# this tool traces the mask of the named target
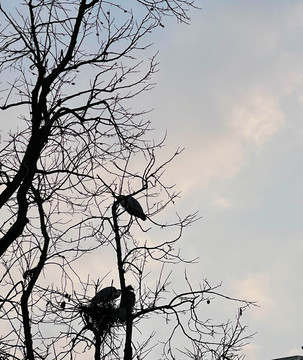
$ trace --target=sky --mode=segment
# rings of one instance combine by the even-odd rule
[[[172,164],[165,175],[182,193],[175,210],[184,215],[198,210],[201,218],[186,231],[179,244],[186,258],[199,256],[199,262],[188,269],[189,275],[198,283],[205,279],[215,285],[222,281],[221,291],[228,295],[257,302],[260,307],[253,307],[244,313],[242,322],[248,326],[247,334],[257,332],[244,351],[247,360],[267,360],[294,355],[303,355],[302,320],[303,316],[301,279],[303,272],[302,258],[303,170],[301,158],[303,153],[303,2],[298,0],[201,0],[196,3],[203,9],[192,12],[191,26],[178,24],[172,19],[164,21],[165,29],[160,28],[149,37],[153,43],[151,51],[158,52],[159,70],[152,80],[157,83],[155,89],[139,99],[141,108],[155,108],[148,116],[159,140],[167,130],[166,150],[160,157],[174,152],[177,147],[184,147],[185,151]]]
[[[190,227],[182,240],[182,249],[188,255],[199,255],[201,261],[190,270],[195,279],[206,278],[214,283],[222,281],[222,291],[234,296],[257,301],[259,306],[246,311],[243,321],[248,327],[248,332],[256,334],[244,351],[247,360],[267,360],[294,355],[303,355],[302,323],[303,313],[302,303],[303,289],[301,284],[303,244],[302,239],[303,193],[302,168],[303,138],[303,1],[257,0],[203,0],[196,3],[203,9],[192,13],[190,26],[167,22],[164,30],[153,34],[153,49],[158,50],[159,71],[154,78],[157,84],[155,91],[149,92],[144,104],[155,109],[149,116],[158,133],[168,132],[166,149],[171,152],[179,146],[186,148],[167,173],[183,193],[177,205],[184,212],[198,210],[202,219]]]

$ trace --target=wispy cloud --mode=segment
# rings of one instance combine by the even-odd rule
[[[258,148],[262,147],[266,142],[270,140],[275,133],[282,127],[285,122],[283,113],[279,107],[278,100],[271,94],[260,88],[255,88],[241,98],[236,100],[234,105],[232,106],[230,122],[231,127],[240,138],[242,140]]]
[[[273,293],[271,288],[271,284],[272,280],[270,276],[266,271],[261,273],[253,273],[249,275],[243,279],[234,281],[233,283],[234,293],[238,298],[247,299],[253,300],[257,302],[260,307],[258,310],[254,311],[254,316],[260,318],[264,320],[272,314],[275,309],[276,303],[275,297]]]
[[[228,209],[232,207],[232,202],[231,204],[230,200],[223,196],[219,196],[215,198],[211,201],[211,206],[218,208],[224,209]]]

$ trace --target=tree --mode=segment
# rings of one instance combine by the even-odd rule
[[[242,300],[235,324],[228,321],[217,325],[201,318],[200,309],[214,297],[230,300],[205,280],[197,290],[193,288],[184,271],[184,279],[187,289],[173,293],[170,281],[170,267],[194,262],[183,258],[176,245],[186,227],[196,221],[196,214],[191,214],[170,223],[161,220],[161,212],[173,204],[180,194],[162,180],[164,170],[182,150],[178,150],[165,163],[157,164],[156,156],[163,143],[153,143],[149,120],[144,120],[145,110],[132,111],[131,106],[138,95],[152,88],[150,79],[157,66],[154,56],[148,61],[137,60],[142,52],[147,54],[149,45],[145,40],[150,32],[163,25],[164,16],[172,15],[182,22],[189,22],[188,11],[196,6],[189,0],[169,0],[128,2],[92,0],[23,0],[17,9],[1,4],[0,62],[2,81],[2,109],[5,119],[19,117],[18,127],[3,137],[0,155],[1,172],[0,201],[2,225],[0,247],[2,273],[1,278],[0,318],[1,328],[0,353],[3,359],[20,359],[109,358],[146,359],[160,339],[153,340],[154,332],[139,339],[145,323],[159,314],[168,324],[169,334],[163,342],[163,358],[186,357],[196,359],[209,358],[234,359],[241,358],[240,350],[247,337],[239,320],[243,310],[252,303]],[[141,205],[145,214],[140,216],[130,208],[139,204],[134,200],[127,206],[128,199],[136,199]],[[101,263],[92,276],[85,270],[93,260]],[[93,296],[105,288],[111,292],[108,298]],[[181,334],[185,345],[178,350],[175,340]],[[151,276],[151,269],[158,272],[156,277]]]

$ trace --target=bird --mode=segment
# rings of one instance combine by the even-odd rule
[[[120,203],[121,205],[129,214],[139,218],[143,220],[144,221],[146,220],[146,216],[144,213],[142,208],[140,204],[136,199],[129,195],[127,196],[120,196]]]
[[[121,299],[118,315],[119,318],[121,322],[125,322],[127,318],[127,313],[129,317],[131,314],[136,301],[133,287],[130,285],[125,288],[125,289],[122,294]]]
[[[135,295],[133,287],[130,285],[126,287],[125,290],[124,294],[122,294],[120,307],[128,308],[130,310],[134,307],[136,299],[135,300]]]
[[[116,289],[114,286],[110,286],[102,289],[98,292],[96,294],[91,300],[91,301],[93,304],[104,303],[108,303],[118,298],[121,294],[121,290]]]
[[[127,300],[130,307],[133,308],[135,304],[136,299],[135,297],[134,288],[130,285],[126,287]]]

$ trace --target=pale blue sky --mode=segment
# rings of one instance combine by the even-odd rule
[[[286,1],[214,0],[200,2],[203,11],[193,13],[191,26],[177,25],[171,20],[164,31],[159,30],[154,37],[154,49],[159,49],[160,72],[156,75],[157,89],[147,95],[146,104],[156,108],[150,117],[157,130],[168,129],[168,151],[179,145],[187,149],[176,162],[169,174],[183,192],[183,197],[177,205],[179,209],[198,209],[203,219],[190,228],[181,244],[188,254],[200,254],[201,259],[194,272],[199,277],[222,282],[224,291],[232,295],[246,297],[252,300],[257,300],[260,306],[245,313],[245,321],[251,332],[258,332],[246,350],[246,360],[264,360],[297,354],[302,355],[302,322],[303,312],[301,302],[303,291],[301,283],[303,244],[302,238],[303,196],[302,166],[303,140],[303,3],[299,1]]]
[[[177,24],[171,19],[151,36],[153,52],[159,51],[160,70],[153,79],[157,84],[156,89],[140,97],[140,108],[156,108],[149,116],[158,138],[168,129],[167,148],[159,156],[159,160],[180,146],[187,149],[169,168],[166,176],[182,191],[182,197],[176,204],[176,211],[184,214],[197,210],[203,218],[188,229],[180,243],[184,254],[194,257],[200,255],[200,262],[188,271],[197,283],[206,278],[213,284],[223,281],[222,291],[229,295],[258,301],[260,308],[254,308],[244,313],[243,322],[249,326],[248,333],[258,332],[245,351],[247,360],[267,360],[296,354],[303,355],[302,323],[303,313],[301,302],[303,291],[301,283],[303,246],[302,235],[303,193],[302,168],[303,140],[303,2],[298,0],[201,0],[196,3],[204,9],[192,13],[192,24],[188,26]],[[227,304],[221,313],[234,315]],[[97,260],[92,266],[100,266]]]

